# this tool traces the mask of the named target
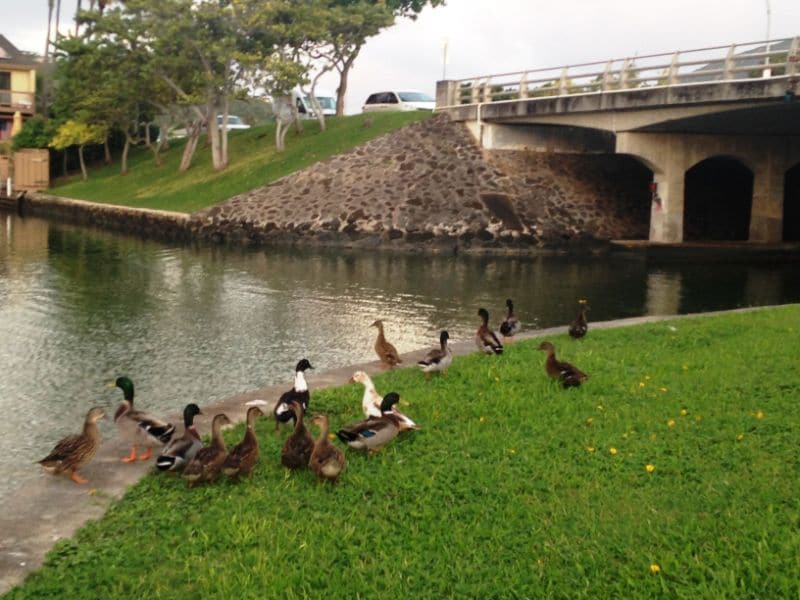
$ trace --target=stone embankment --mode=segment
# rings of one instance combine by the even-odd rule
[[[254,243],[282,242],[382,247],[476,250],[501,249],[522,250],[602,241],[617,238],[647,238],[649,215],[648,171],[630,158],[615,156],[589,156],[510,151],[482,152],[465,126],[442,114],[381,137],[352,150],[192,215],[190,226],[198,237],[209,240]]]
[[[608,155],[584,155],[541,153],[522,151],[483,151],[463,124],[453,122],[443,113],[388,134],[345,153],[191,215],[108,205],[35,194],[21,204],[20,211],[144,236],[177,241],[202,240],[222,243],[267,244],[279,243],[466,252],[536,252],[543,248],[601,248],[610,239],[648,239],[650,171],[628,156]]]

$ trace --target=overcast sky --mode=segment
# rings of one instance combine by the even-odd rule
[[[770,37],[778,38],[800,35],[800,0],[448,0],[447,6],[424,10],[416,21],[404,20],[368,41],[356,62],[351,74],[346,102],[347,113],[358,112],[368,93],[385,89],[407,88],[434,93],[436,81],[442,78],[443,40],[448,39],[447,78],[456,79],[479,75],[603,60],[629,56],[764,40],[767,34],[767,5],[771,7]],[[47,0],[0,0],[0,32],[21,49],[43,53],[47,22]],[[62,0],[62,30],[71,22],[77,0]],[[333,90],[339,81],[328,76],[320,85]]]

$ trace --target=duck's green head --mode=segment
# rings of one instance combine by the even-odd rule
[[[201,415],[203,414],[197,404],[191,403],[186,405],[183,415],[184,419],[184,424],[186,428],[193,426],[193,420],[196,415]]]
[[[123,376],[117,378],[112,387],[117,387],[123,390],[125,400],[133,404],[134,394],[134,385],[131,379],[127,377]]]

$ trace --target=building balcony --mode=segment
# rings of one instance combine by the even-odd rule
[[[18,111],[24,114],[33,115],[35,111],[35,94],[32,92],[26,92],[3,89],[0,89],[0,113],[13,113]]]

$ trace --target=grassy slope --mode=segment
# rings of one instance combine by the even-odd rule
[[[286,137],[287,148],[283,154],[275,152],[274,124],[243,131],[232,131],[229,138],[229,168],[219,173],[212,171],[210,149],[199,147],[192,167],[184,174],[177,171],[184,143],[178,139],[165,154],[162,166],[155,168],[150,152],[145,149],[135,149],[131,154],[129,175],[120,177],[118,164],[91,170],[89,180],[83,183],[78,175],[59,182],[51,192],[66,197],[145,208],[190,212],[224,201],[232,196],[267,184],[293,172],[345,151],[404,125],[430,116],[429,112],[397,112],[355,116],[329,119],[327,132],[320,133],[317,121],[304,121],[304,132],[298,138],[292,130]],[[366,118],[372,120],[371,126],[364,127]]]
[[[800,551],[798,466],[800,307],[592,332],[582,342],[553,338],[561,355],[592,374],[584,388],[566,391],[546,381],[535,342],[514,343],[503,357],[473,356],[456,359],[448,377],[426,380],[410,368],[376,378],[379,391],[398,390],[411,405],[404,407],[425,429],[402,437],[373,458],[348,451],[349,466],[338,487],[318,484],[308,472],[288,473],[278,463],[281,442],[265,419],[259,426],[263,457],[252,480],[189,490],[176,478],[150,476],[136,486],[99,522],[87,525],[74,540],[59,542],[43,568],[9,596],[13,598],[80,597],[89,586],[96,597],[441,597],[780,597],[798,596]],[[330,412],[334,426],[359,417],[360,389],[351,386],[312,393],[312,408]],[[241,428],[228,432],[230,441],[241,437]],[[654,562],[662,567],[659,575],[649,572]]]

